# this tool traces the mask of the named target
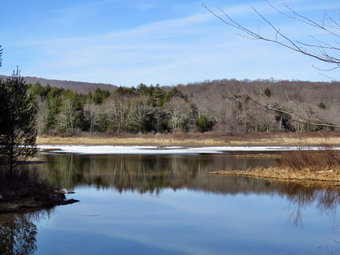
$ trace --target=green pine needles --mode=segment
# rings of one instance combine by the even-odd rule
[[[9,172],[11,174],[19,161],[24,160],[35,155],[37,150],[36,147],[36,139],[37,133],[35,123],[36,108],[32,97],[28,92],[29,87],[21,76],[19,70],[18,70],[5,80],[0,80],[0,155],[1,163],[5,165]]]

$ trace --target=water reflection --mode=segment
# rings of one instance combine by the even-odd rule
[[[18,254],[54,255],[65,254],[223,254],[329,254],[340,251],[336,242],[339,234],[332,226],[336,221],[336,210],[339,204],[339,190],[267,181],[258,179],[232,176],[227,177],[207,175],[209,171],[224,169],[245,169],[253,167],[271,165],[274,161],[265,159],[238,159],[231,155],[100,155],[91,156],[64,154],[57,155],[44,155],[47,163],[40,165],[54,186],[77,191],[76,198],[82,202],[69,206],[57,207],[51,221],[42,221],[36,228],[34,218],[14,218],[1,223],[1,228],[14,225],[13,230],[17,232],[14,221],[23,222],[23,227],[18,227],[27,237],[20,237],[19,233],[14,239],[33,240],[25,245],[17,244],[23,252]],[[14,251],[13,245],[6,249],[1,254]],[[287,214],[291,223],[287,224]],[[330,219],[329,214],[335,217]]]
[[[129,190],[138,191],[142,193],[149,192],[158,192],[165,188],[171,188],[175,190],[179,188],[187,188],[219,193],[240,192],[239,185],[243,186],[242,192],[261,189],[254,186],[251,179],[228,178],[228,179],[215,176],[207,176],[209,171],[225,169],[238,169],[242,170],[259,166],[267,166],[272,164],[273,160],[253,159],[237,159],[231,155],[99,155],[85,156],[70,154],[62,155],[45,155],[50,181],[56,186],[64,187],[68,189],[73,189],[77,186],[88,185],[94,185],[99,188],[115,187],[118,191]]]
[[[266,180],[245,177],[229,176],[225,177],[208,175],[209,171],[237,169],[241,170],[262,166],[269,166],[274,163],[274,159],[242,159],[227,154],[217,155],[84,155],[68,154],[50,155],[46,155],[48,175],[53,185],[71,190],[78,186],[90,185],[100,189],[113,187],[120,192],[129,190],[141,193],[153,193],[158,194],[163,190],[169,188],[174,190],[181,189],[197,190],[209,193],[237,195],[235,194],[278,194],[286,197],[291,202],[290,211],[290,221],[297,226],[303,226],[301,210],[315,202],[320,210],[327,213],[335,213],[337,206],[340,202],[340,193],[338,188],[329,189],[316,186],[276,182],[270,182]]]
[[[284,194],[288,199],[291,202],[289,219],[294,225],[302,227],[303,226],[302,209],[309,205],[316,204],[316,206],[320,211],[325,213],[334,215],[334,225],[337,225],[336,218],[336,213],[337,205],[340,204],[340,192],[338,188],[329,188],[307,187],[303,185],[299,184],[289,183],[280,183],[279,188],[279,193]]]
[[[37,226],[32,222],[36,222],[43,217],[49,216],[49,212],[45,211],[36,212],[23,214],[4,214],[0,215],[0,255],[27,255],[34,254],[37,249],[36,240],[37,230]]]

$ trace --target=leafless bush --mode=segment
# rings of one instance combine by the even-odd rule
[[[282,153],[282,157],[278,161],[278,165],[281,167],[288,168],[296,171],[297,170],[308,169],[312,171],[330,170],[340,166],[340,152],[339,152],[328,146],[323,148],[324,149],[316,151],[302,150],[294,151]]]

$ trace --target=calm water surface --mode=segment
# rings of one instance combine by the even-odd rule
[[[60,255],[73,254],[219,254],[340,254],[340,225],[338,212],[340,197],[339,191],[305,188],[298,185],[289,185],[248,178],[236,177],[208,176],[209,171],[225,169],[245,169],[261,165],[270,165],[274,160],[238,159],[229,154],[207,155],[89,155],[56,154],[54,155],[43,155],[48,163],[40,166],[46,169],[51,182],[56,186],[77,192],[67,196],[80,200],[79,203],[58,207],[51,211],[20,215],[8,215],[0,216],[0,235],[13,235],[14,241],[7,244],[19,254]]]

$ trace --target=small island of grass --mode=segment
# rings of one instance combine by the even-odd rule
[[[277,165],[269,168],[258,168],[246,170],[225,170],[209,172],[209,174],[231,176],[241,176],[266,179],[270,181],[280,181],[298,183],[305,186],[314,186],[323,187],[340,188],[340,152],[333,150],[330,148],[325,148],[324,150],[316,151],[297,151],[287,152],[280,154],[277,160]]]

